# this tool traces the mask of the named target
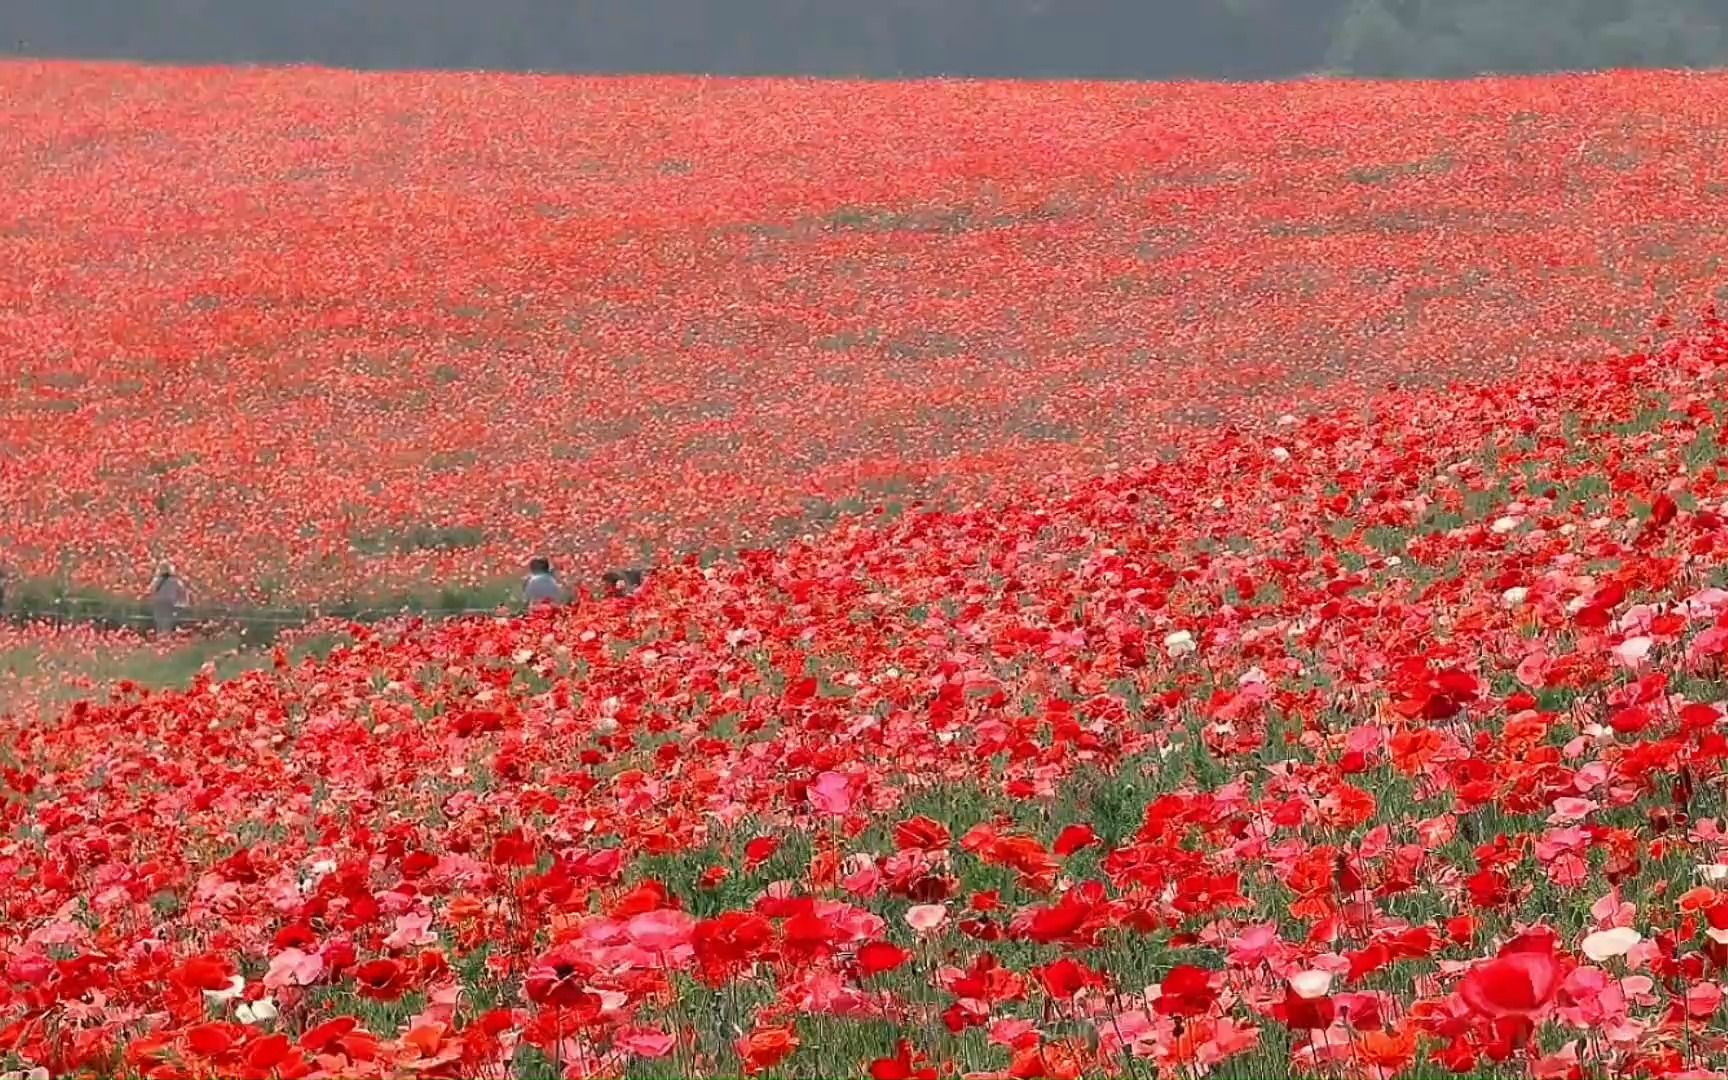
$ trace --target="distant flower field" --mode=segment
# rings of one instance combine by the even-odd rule
[[[173,557],[207,600],[292,602],[477,585],[514,574],[528,553],[545,550],[584,573],[656,552],[745,546],[803,530],[830,511],[925,494],[961,502],[1023,481],[1154,458],[1188,428],[1355,402],[1382,385],[1515,370],[1535,358],[1599,356],[1635,345],[1659,311],[1692,309],[1719,282],[1728,239],[1728,78],[1632,74],[1446,85],[1315,82],[1278,86],[833,83],[167,70],[108,65],[0,64],[6,126],[0,157],[0,559],[17,578],[136,595],[157,558]]]

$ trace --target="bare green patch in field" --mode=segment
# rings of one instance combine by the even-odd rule
[[[350,547],[359,554],[373,556],[431,551],[451,551],[477,548],[484,544],[486,537],[482,530],[469,526],[420,525],[407,528],[399,532],[361,535],[350,538]]]

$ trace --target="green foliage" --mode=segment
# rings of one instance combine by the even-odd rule
[[[1353,0],[1340,15],[1326,58],[1329,69],[1363,75],[1441,77],[1487,72],[1525,72],[1643,67],[1708,67],[1722,65],[1728,57],[1728,41],[1721,7],[1705,0]]]

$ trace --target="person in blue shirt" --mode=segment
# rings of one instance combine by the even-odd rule
[[[530,608],[545,605],[560,606],[564,600],[564,591],[554,575],[548,557],[535,557],[529,564],[529,576],[524,586],[524,598]]]

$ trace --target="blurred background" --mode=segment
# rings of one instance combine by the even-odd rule
[[[314,63],[339,67],[906,77],[1277,79],[1312,73],[1423,77],[1634,67],[1715,67],[1728,57],[1728,0],[3,0],[0,4],[0,50],[21,56],[122,58],[179,63]]]

